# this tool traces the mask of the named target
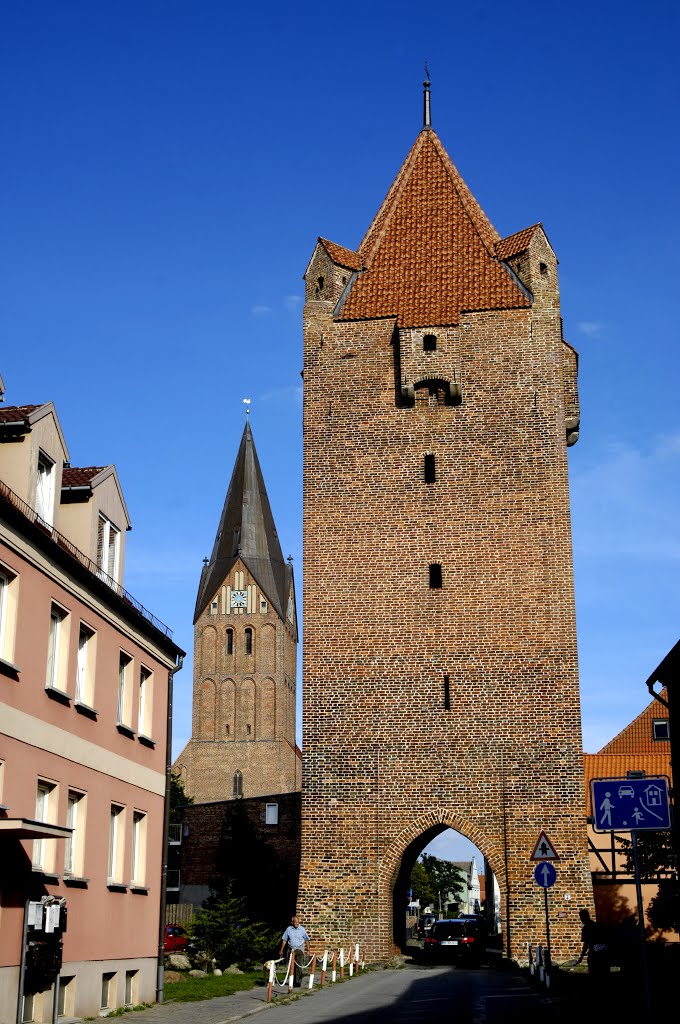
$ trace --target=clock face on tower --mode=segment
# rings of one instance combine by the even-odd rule
[[[247,593],[245,590],[241,591],[235,591],[237,590],[231,592],[230,599],[230,608],[246,608],[247,602]]]

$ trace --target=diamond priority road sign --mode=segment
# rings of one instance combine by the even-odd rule
[[[670,811],[668,793],[668,779],[664,777],[648,777],[641,779],[626,778],[616,778],[598,779],[591,781],[592,805],[595,831],[602,832],[612,831],[653,830],[670,829]]]

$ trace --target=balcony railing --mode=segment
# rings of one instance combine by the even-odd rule
[[[0,497],[19,512],[28,520],[40,528],[59,547],[66,552],[82,566],[109,586],[115,593],[149,621],[153,626],[167,637],[172,639],[172,630],[147,609],[120,584],[107,574],[69,540],[62,534],[43,520],[40,515],[4,483],[0,479]]]
[[[182,829],[183,827],[181,823],[170,823],[168,827],[168,841],[169,845],[180,845],[182,841]]]

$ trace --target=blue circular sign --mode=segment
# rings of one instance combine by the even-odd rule
[[[551,862],[547,862],[538,863],[534,869],[534,879],[537,884],[545,889],[552,887],[555,883],[557,874],[554,866]]]

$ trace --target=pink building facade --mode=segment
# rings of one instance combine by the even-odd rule
[[[56,990],[58,1016],[66,1020],[156,999],[163,858],[169,689],[183,656],[166,628],[123,590],[124,538],[130,522],[114,466],[72,468],[55,410],[49,405],[0,408],[0,865],[0,1022],[52,1021]],[[59,986],[33,965],[19,990],[26,905],[51,897],[65,900],[67,912]],[[30,928],[28,938],[42,937]]]

